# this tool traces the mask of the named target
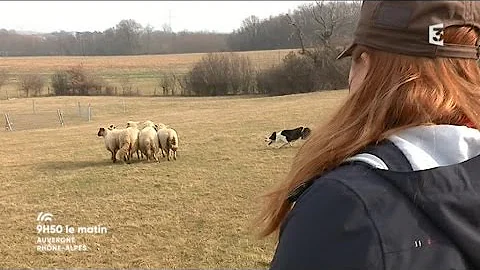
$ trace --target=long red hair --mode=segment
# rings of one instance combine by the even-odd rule
[[[367,52],[370,60],[370,66],[366,78],[358,90],[352,93],[329,121],[313,130],[311,135],[299,150],[293,161],[290,171],[284,180],[264,196],[265,201],[264,208],[256,221],[261,236],[267,236],[277,231],[293,205],[287,201],[288,194],[299,185],[340,165],[345,159],[354,155],[370,144],[374,144],[401,130],[414,126],[434,124],[444,124],[463,125],[468,118],[474,126],[480,127],[480,71],[477,61],[473,59],[414,57],[375,50],[358,45],[353,56],[354,61],[359,52]],[[471,27],[462,27],[450,27],[444,30],[444,42],[458,44],[477,45],[478,33]]]

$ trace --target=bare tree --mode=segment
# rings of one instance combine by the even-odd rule
[[[295,32],[291,34],[296,34],[301,44],[301,54],[305,54],[306,51],[304,41],[304,35],[302,30],[298,24],[294,21],[288,13],[287,12],[286,16],[290,25],[291,25],[295,28]]]
[[[132,95],[132,92],[133,84],[128,76],[124,76],[120,78],[120,83],[122,90],[124,96],[128,95],[128,96]]]
[[[157,81],[158,88],[162,88],[162,93],[164,96],[169,95],[175,95],[176,90],[180,88],[180,92],[183,92],[182,78],[177,75],[173,71],[165,72],[160,71],[159,74]]]
[[[316,4],[311,9],[313,17],[319,27],[317,31],[315,31],[317,37],[323,46],[330,46],[330,41],[333,35],[338,31],[344,30],[347,25],[354,25],[359,18],[361,3],[361,1],[341,2],[333,2],[324,0],[316,1]]]
[[[302,46],[301,51],[284,59],[283,74],[292,74],[302,66],[305,77],[301,81],[289,82],[293,90],[302,83],[305,86],[300,87],[301,91],[307,90],[310,91],[318,89],[339,89],[344,88],[349,69],[349,61],[336,61],[336,57],[340,50],[334,46],[333,38],[338,37],[351,36],[352,30],[358,19],[361,5],[361,1],[339,2],[334,2],[325,0],[321,0],[309,5],[304,5],[300,7],[300,11],[292,16],[287,14],[286,17],[289,23],[294,29],[292,35],[296,35]],[[307,27],[311,27],[314,24],[315,42],[307,48],[304,31]],[[264,79],[268,80],[268,75],[276,75],[274,74],[266,74]],[[308,29],[311,33],[312,28]]]
[[[29,97],[32,92],[34,96],[39,96],[43,87],[45,83],[45,81],[43,77],[39,74],[24,74],[20,76],[20,88],[26,95],[26,97]]]
[[[139,45],[139,37],[142,30],[142,25],[138,23],[134,20],[130,19],[128,20],[123,20],[118,23],[115,29],[116,29],[116,33],[120,39],[124,40],[126,48],[128,53],[133,54],[138,47]]]
[[[173,32],[170,24],[164,23],[161,27],[163,32],[166,33],[171,33]]]
[[[150,25],[148,24],[144,29],[145,40],[146,54],[150,54],[150,47],[152,38],[152,34],[154,30],[154,28]]]

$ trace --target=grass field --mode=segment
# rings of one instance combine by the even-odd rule
[[[123,98],[117,97],[54,97],[36,98],[36,115],[31,112],[32,99],[0,100],[0,112],[8,111],[18,121],[14,123],[18,129],[12,132],[2,131],[2,146],[0,150],[1,171],[0,208],[2,212],[0,223],[0,268],[81,267],[114,268],[266,268],[274,252],[275,243],[272,238],[260,240],[254,238],[248,225],[258,209],[257,196],[285,175],[292,159],[302,142],[298,142],[291,148],[275,149],[264,144],[264,136],[275,130],[306,125],[313,127],[327,119],[347,94],[345,90],[277,97],[192,98],[148,97]],[[131,164],[112,164],[102,138],[97,136],[98,128],[112,123],[122,127],[129,120],[148,120],[169,124],[178,131],[180,143],[177,161],[153,163],[138,160]],[[86,245],[89,250],[80,252],[40,252],[35,249],[38,237],[68,236],[69,234],[37,234],[37,224],[48,224],[78,226],[105,226],[108,230],[106,234],[73,234],[77,245]],[[93,104],[94,113],[91,123],[74,114],[77,102]],[[65,126],[60,128],[54,113],[60,107],[73,112],[65,115]],[[36,219],[39,212],[53,213],[53,221],[39,223]]]
[[[120,78],[124,77],[128,77],[132,83],[134,90],[138,89],[141,94],[148,95],[152,95],[156,86],[161,73],[168,72],[173,72],[177,74],[185,74],[192,66],[196,62],[206,55],[205,53],[196,53],[192,54],[147,55],[133,56],[111,56],[77,57],[62,56],[56,57],[0,57],[0,68],[6,69],[10,74],[8,83],[0,89],[0,99],[4,99],[7,97],[17,97],[24,94],[19,92],[18,77],[20,74],[31,73],[42,74],[47,80],[47,84],[42,93],[48,93],[47,87],[50,83],[50,77],[56,70],[64,70],[72,66],[83,64],[87,71],[90,71],[102,77],[112,86],[120,87]],[[290,50],[271,50],[269,51],[261,51],[239,52],[237,54],[248,56],[252,62],[259,70],[281,62],[283,58]]]

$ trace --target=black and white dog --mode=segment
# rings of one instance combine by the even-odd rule
[[[273,143],[283,143],[279,148],[280,148],[288,144],[289,144],[291,147],[293,142],[299,139],[303,139],[304,140],[308,137],[311,132],[311,130],[307,127],[299,127],[294,129],[288,130],[283,130],[278,132],[274,132],[269,136],[271,137],[266,137],[265,140],[270,145]]]

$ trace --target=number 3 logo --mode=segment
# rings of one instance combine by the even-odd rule
[[[442,46],[444,45],[443,40],[443,34],[444,26],[441,22],[441,24],[430,25],[429,28],[429,43],[435,45]]]

